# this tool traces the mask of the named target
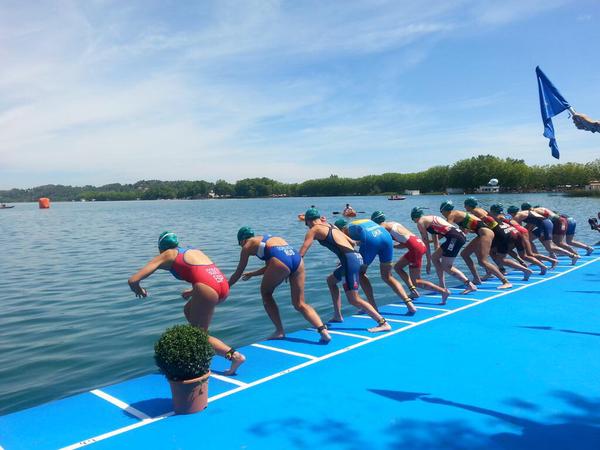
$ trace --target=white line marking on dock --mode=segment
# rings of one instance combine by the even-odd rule
[[[494,281],[483,281],[482,284],[487,285],[495,286],[496,285],[498,286],[502,284],[500,281]],[[516,282],[512,282],[510,283],[514,286],[520,286],[531,285],[528,283]]]
[[[96,389],[89,392],[107,401],[141,420],[148,419],[151,418],[144,413],[124,402],[99,389]]]
[[[304,358],[314,360],[318,358],[315,356],[297,352],[292,351],[275,347],[265,345],[256,343],[252,344],[251,345],[251,346],[268,350],[287,354]]]
[[[412,324],[416,322],[401,320],[397,319],[393,319],[385,317],[382,315],[386,320],[387,322],[398,323]],[[371,317],[364,315],[366,316],[358,315],[353,315],[352,317],[364,319],[368,319],[373,320]]]
[[[448,311],[450,310],[445,308],[429,307],[416,305],[418,306],[418,309],[426,310],[441,311]],[[406,305],[402,304],[388,304],[383,306],[388,306],[397,307],[406,308]]]
[[[506,277],[509,279],[518,279],[522,280],[522,275],[507,275]],[[532,276],[534,275],[530,276],[529,281],[534,280],[539,280],[547,278],[544,276]]]
[[[482,292],[493,293],[497,293],[501,291],[497,289],[492,289],[480,288],[478,287],[476,292]]]
[[[245,386],[249,383],[242,382],[235,379],[233,379],[229,377],[217,374],[211,371],[210,377],[214,378],[218,380],[237,385],[238,386]]]
[[[325,360],[379,340],[404,332],[416,327],[474,307],[487,302],[553,279],[558,278],[566,274],[595,262],[600,261],[600,257],[573,267],[569,270],[556,273],[552,276],[511,290],[506,290],[494,295],[481,300],[466,299],[475,302],[463,306],[403,327],[354,344],[336,351],[308,361],[290,368],[255,381],[209,398],[209,403],[282,376],[319,362]],[[60,449],[61,450],[73,450],[140,427],[150,424],[171,416],[175,413],[171,412],[161,416],[136,423],[80,442]]]
[[[328,333],[330,334],[339,335],[357,338],[366,340],[370,340],[371,338],[370,337],[357,334],[339,331],[336,330],[328,329]]]
[[[113,431],[102,434],[68,446],[60,448],[60,450],[74,450],[94,443],[129,431],[161,420],[174,415],[174,412],[170,412],[150,419],[145,419],[141,421],[131,425],[124,427],[118,429]]]
[[[468,301],[477,302],[481,300],[476,298],[463,296],[451,295],[448,298],[448,300],[456,299],[457,300],[464,300]],[[429,294],[427,295],[414,300],[415,304],[415,306],[419,307],[419,299],[423,299],[424,300],[430,298],[441,298],[443,297],[439,294]],[[497,291],[492,291],[495,292]]]

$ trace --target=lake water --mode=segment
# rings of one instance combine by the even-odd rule
[[[410,209],[416,205],[428,207],[436,214],[442,196],[418,196],[402,201],[389,201],[384,197],[295,198],[283,199],[64,203],[53,203],[50,210],[39,210],[36,204],[18,204],[14,209],[0,211],[0,309],[0,415],[69,395],[155,371],[152,346],[165,327],[184,322],[180,292],[188,286],[165,272],[156,273],[142,284],[150,291],[147,299],[136,299],[127,284],[127,278],[157,253],[156,242],[160,231],[169,230],[177,233],[183,245],[196,246],[206,252],[228,277],[235,268],[240,254],[235,235],[241,225],[250,225],[259,233],[266,232],[282,236],[297,248],[301,244],[306,228],[296,217],[313,203],[332,221],[332,211],[340,211],[348,201],[366,218],[373,210],[382,209],[389,219],[403,222],[415,230],[409,216]],[[227,301],[217,307],[211,331],[231,345],[238,346],[258,341],[270,334],[272,326],[263,309],[259,291],[259,278],[235,285]],[[600,233],[590,230],[586,219],[600,211],[600,199],[568,198],[543,194],[519,195],[478,195],[483,207],[500,200],[504,205],[519,204],[525,200],[573,215],[579,223],[578,238],[590,244],[600,240]],[[331,303],[325,280],[336,264],[335,256],[319,245],[313,245],[306,257],[307,278],[306,297],[326,321],[331,316]],[[283,284],[275,294],[287,329],[291,331],[308,325],[291,306],[288,286]],[[394,296],[378,277],[378,267],[370,268],[376,294],[383,303],[394,301]],[[257,268],[262,263],[254,257],[248,268]],[[464,196],[450,196],[459,206]],[[346,313],[353,308],[345,306]]]

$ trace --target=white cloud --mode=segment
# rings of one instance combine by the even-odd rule
[[[449,1],[424,4],[411,1],[298,2],[257,0],[191,4],[174,9],[158,2],[95,2],[16,3],[3,7],[0,29],[0,171],[36,175],[19,179],[20,187],[36,184],[41,174],[46,182],[98,183],[149,178],[234,178],[265,175],[284,180],[303,179],[308,167],[311,175],[328,175],[332,170],[332,158],[338,158],[336,172],[356,175],[387,169],[385,161],[366,166],[356,153],[375,149],[389,155],[410,149],[423,154],[430,151],[449,162],[468,153],[509,144],[508,135],[492,125],[476,124],[461,128],[460,121],[431,133],[431,127],[445,122],[444,116],[496,104],[505,99],[505,92],[470,97],[457,95],[450,111],[408,101],[387,93],[400,77],[426,60],[435,43],[474,27],[505,24],[561,5],[560,1],[497,2]],[[519,149],[534,144],[524,129],[508,125]],[[407,158],[399,169],[416,170],[436,161]],[[17,182],[13,179],[0,176],[0,188],[12,187]],[[370,67],[381,63],[386,52],[390,54],[383,67]],[[368,78],[353,73],[370,70]],[[444,145],[450,150],[436,153]]]
[[[476,17],[482,24],[493,25],[500,25],[512,22],[516,20],[523,20],[534,15],[558,8],[568,3],[568,0],[504,0],[500,2],[493,0],[482,0],[473,4],[472,10]]]

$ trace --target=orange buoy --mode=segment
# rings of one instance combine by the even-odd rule
[[[51,199],[43,197],[45,198],[39,198],[38,203],[40,209],[46,209],[50,208],[50,200]]]

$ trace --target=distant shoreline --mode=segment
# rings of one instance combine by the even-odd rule
[[[388,197],[393,194],[383,193],[379,194],[359,194],[310,196],[297,196],[273,197],[269,196],[261,197],[236,197],[232,196],[228,197],[209,198],[205,197],[201,198],[180,198],[158,199],[131,199],[117,200],[113,199],[91,200],[50,200],[54,203],[94,203],[117,202],[136,202],[159,201],[215,201],[238,200],[269,199],[275,200],[280,199],[320,198],[369,197]],[[600,197],[600,193],[596,194],[584,195],[579,194],[571,196],[569,191],[503,191],[496,193],[476,193],[470,192],[449,194],[441,192],[434,192],[422,193],[418,195],[405,195],[406,199],[424,196],[476,196],[515,195],[543,194],[572,197]],[[13,204],[32,203],[37,204],[38,200],[24,200],[20,201],[6,202],[6,204]]]
[[[243,179],[232,183],[222,180],[211,182],[203,180],[184,180],[176,181],[142,180],[132,184],[113,183],[98,187],[89,185],[83,186],[48,185],[25,189],[0,190],[0,203],[36,202],[39,197],[47,197],[54,201],[112,201],[174,199],[297,197],[330,197],[398,194],[407,196],[411,190],[419,190],[422,195],[443,193],[449,190],[473,194],[492,179],[499,180],[500,192],[515,193],[563,193],[576,190],[579,196],[595,196],[587,193],[582,189],[593,180],[600,180],[600,159],[585,164],[571,163],[543,166],[529,166],[522,160],[507,158],[503,159],[490,155],[482,155],[458,161],[452,165],[434,166],[424,171],[413,173],[387,173],[356,178],[346,178],[333,174],[326,178],[306,180],[300,183],[285,183],[264,177]]]

